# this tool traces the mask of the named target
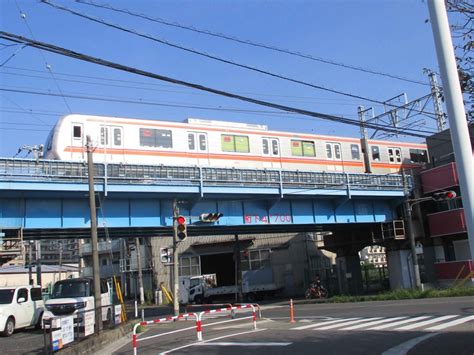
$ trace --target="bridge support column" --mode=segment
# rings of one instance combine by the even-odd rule
[[[358,254],[348,255],[339,256],[339,252],[336,261],[338,276],[339,288],[340,294],[350,294],[355,295],[363,293],[363,283],[360,263],[360,259]]]
[[[392,250],[387,252],[387,263],[389,271],[389,276],[390,286],[392,290],[403,288],[403,289],[407,289],[412,288],[413,271],[413,266],[411,260],[411,254],[410,250]]]

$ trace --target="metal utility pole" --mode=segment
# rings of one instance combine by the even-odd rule
[[[32,275],[32,257],[33,259],[32,253],[33,243],[31,240],[28,244],[28,257],[29,255],[28,261],[29,279],[29,285],[34,285],[34,281]]]
[[[173,201],[173,303],[174,313],[176,316],[179,315],[179,269],[178,248],[178,243],[177,218],[179,215],[179,210],[176,198]]]
[[[407,231],[409,239],[411,252],[412,256],[413,271],[413,288],[421,288],[421,281],[419,269],[418,258],[416,252],[416,244],[415,240],[413,223],[412,218],[412,206],[410,205],[408,189],[406,183],[406,176],[403,170],[402,172],[402,176],[404,188],[405,195],[404,206],[405,217],[407,226]]]
[[[424,72],[428,74],[431,88],[432,97],[437,123],[438,133],[446,129],[446,122],[444,113],[442,108],[441,99],[441,94],[437,79],[436,73],[435,73],[427,69]]]
[[[368,137],[367,130],[365,126],[365,115],[366,111],[364,107],[363,106],[359,106],[358,108],[358,112],[360,123],[361,143],[363,152],[365,168],[365,172],[367,173],[371,173],[370,155],[368,141]]]
[[[36,271],[37,285],[41,287],[42,283],[42,279],[41,260],[41,241],[39,240],[37,241],[36,242]]]
[[[443,84],[445,98],[454,152],[462,197],[465,218],[470,247],[471,259],[474,259],[474,172],[474,163],[462,95],[448,20],[444,0],[428,0],[428,5],[440,71]]]
[[[234,234],[235,242],[234,252],[235,268],[235,273],[236,281],[235,279],[236,288],[236,292],[235,296],[236,302],[242,303],[241,302],[243,301],[242,284],[241,262],[240,243],[238,234]]]
[[[99,265],[98,242],[97,231],[96,208],[95,198],[94,179],[94,169],[92,153],[92,145],[90,136],[88,135],[86,139],[88,170],[89,194],[89,201],[91,225],[91,244],[92,248],[93,270],[94,296],[96,333],[99,334],[102,329],[101,308],[100,270]]]
[[[135,238],[136,243],[136,247],[137,253],[136,252],[137,257],[138,275],[138,279],[140,295],[140,301],[141,305],[144,305],[145,301],[144,296],[143,277],[142,272],[141,255],[140,244],[139,237]]]

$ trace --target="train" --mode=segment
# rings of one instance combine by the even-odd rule
[[[121,164],[167,165],[290,170],[386,174],[399,172],[403,169],[416,168],[428,162],[427,144],[364,139],[269,130],[266,125],[241,123],[194,118],[189,118],[182,122],[112,117],[76,114],[70,114],[60,118],[48,136],[44,149],[44,158],[49,159],[75,161],[87,161],[87,137],[90,137],[94,162]]]

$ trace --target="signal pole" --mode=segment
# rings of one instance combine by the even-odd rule
[[[92,145],[90,136],[87,134],[86,140],[88,167],[89,197],[89,201],[91,225],[91,244],[92,248],[93,270],[94,298],[96,333],[99,334],[102,329],[101,308],[100,270],[99,265],[98,242],[97,231],[96,208],[95,198],[94,179],[94,170],[92,152]]]
[[[173,200],[173,305],[175,317],[179,315],[179,270],[178,249],[178,243],[177,218],[179,215],[179,210],[176,199]]]
[[[463,205],[471,256],[472,261],[474,258],[474,217],[474,183],[474,162],[469,135],[462,94],[459,79],[446,9],[444,0],[427,0],[440,71],[445,95],[452,142],[456,163],[459,180],[459,184],[462,196]]]

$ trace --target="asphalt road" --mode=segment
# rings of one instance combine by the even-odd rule
[[[139,335],[139,339],[156,335],[160,336],[138,342],[138,354],[154,354],[161,352],[204,354],[276,354],[381,354],[385,355],[406,354],[414,355],[423,354],[474,354],[474,299],[470,297],[454,298],[370,302],[339,304],[312,304],[295,302],[295,324],[289,321],[289,309],[287,305],[268,305],[262,307],[262,319],[258,321],[258,329],[254,332],[251,320],[247,318],[230,322],[228,316],[203,320],[203,342],[197,342],[193,320],[148,326],[148,331]],[[114,354],[132,354],[131,339],[122,339],[129,344],[113,350]],[[239,313],[238,317],[249,316],[249,313]],[[191,328],[186,330],[174,332],[185,328]]]

